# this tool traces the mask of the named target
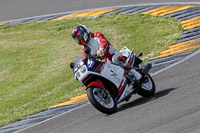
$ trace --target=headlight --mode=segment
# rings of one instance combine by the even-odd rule
[[[81,73],[85,73],[86,71],[86,67],[82,67],[80,70]]]
[[[77,72],[76,75],[77,78],[80,78],[81,75],[80,72]]]

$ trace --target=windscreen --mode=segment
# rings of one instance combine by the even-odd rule
[[[73,67],[74,74],[79,68],[79,67],[83,65],[82,59],[83,61],[83,55],[82,54],[76,58],[74,64],[74,69]]]

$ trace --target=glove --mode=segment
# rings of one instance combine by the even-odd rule
[[[125,70],[131,70],[133,68],[130,66],[131,65],[127,63],[124,67]]]
[[[73,69],[74,67],[74,62],[71,62],[70,64],[70,68]]]
[[[97,52],[97,56],[99,57],[103,56],[103,52],[100,48]]]

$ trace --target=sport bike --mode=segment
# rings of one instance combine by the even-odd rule
[[[141,66],[142,60],[138,57],[142,56],[142,52],[137,56],[131,50],[125,47],[120,50],[120,52],[126,60],[126,62],[130,64],[135,70],[143,74],[142,78],[140,82],[136,82],[135,78],[133,76],[129,76],[128,71],[110,62],[109,59],[101,57],[100,59],[95,56],[90,56],[85,60],[82,59],[82,56],[79,56],[74,62],[70,64],[76,79],[82,83],[86,87],[87,93],[88,98],[91,104],[98,110],[104,113],[109,114],[116,112],[117,108],[117,104],[123,101],[128,101],[133,94],[139,94],[140,96],[147,97],[154,95],[155,91],[155,86],[154,82],[152,78],[148,73],[151,68],[151,64],[148,64]],[[85,53],[89,53],[88,51]]]

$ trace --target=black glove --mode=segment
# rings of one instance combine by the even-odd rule
[[[73,69],[74,67],[74,62],[71,62],[70,64],[70,68]]]

